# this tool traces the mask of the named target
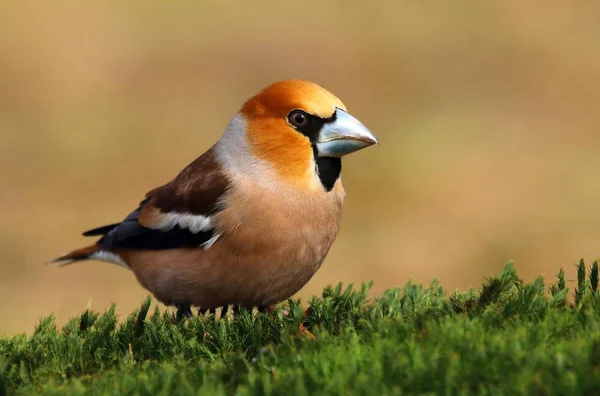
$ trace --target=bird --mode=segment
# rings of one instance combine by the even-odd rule
[[[374,134],[349,112],[340,99],[316,83],[296,78],[272,83],[244,102],[215,144],[186,167],[169,182],[147,192],[137,207],[120,222],[85,231],[82,236],[98,238],[94,244],[68,252],[49,262],[66,265],[87,260],[96,260],[116,264],[133,272],[139,284],[165,305],[176,307],[178,317],[191,317],[191,307],[197,307],[202,312],[230,306],[262,310],[269,309],[297,293],[313,276],[322,265],[339,231],[345,192],[341,181],[342,157],[380,142]]]

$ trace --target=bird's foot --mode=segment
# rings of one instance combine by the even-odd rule
[[[188,319],[193,317],[193,316],[190,305],[182,304],[175,304],[175,305],[177,309],[176,317],[178,321],[185,319],[183,318]]]
[[[312,340],[315,340],[316,338],[304,325],[302,322],[299,327],[298,335],[303,335],[308,337]]]
[[[300,324],[298,334],[307,336],[313,340],[317,339],[316,338],[306,327],[310,327],[310,323],[306,320],[305,319],[312,314],[312,307],[310,306],[304,311],[303,315],[302,320]]]
[[[316,338],[308,329],[310,326],[309,322],[304,319],[312,314],[312,309],[310,306],[303,312],[302,320],[299,327],[298,334],[302,335],[307,336],[313,340]],[[264,313],[271,313],[277,310],[277,305],[270,305],[268,306],[262,306],[258,307],[258,311]],[[286,310],[281,310],[282,315],[285,317],[289,317],[289,312]]]
[[[274,305],[260,306],[257,308],[258,312],[264,313],[271,312],[275,311],[277,307],[273,304]]]

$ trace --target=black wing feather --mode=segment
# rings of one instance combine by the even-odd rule
[[[208,231],[196,233],[192,233],[187,229],[182,229],[177,225],[169,231],[164,231],[148,228],[140,225],[137,218],[142,206],[130,214],[125,220],[109,231],[98,241],[102,248],[106,250],[120,249],[148,249],[157,250],[190,247],[198,247],[209,240],[213,235],[213,231]]]
[[[120,225],[120,223],[116,223],[112,224],[96,228],[89,230],[81,234],[84,236],[93,236],[104,235],[106,234],[113,229]]]

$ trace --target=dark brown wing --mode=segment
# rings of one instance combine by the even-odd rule
[[[105,251],[117,248],[134,249],[165,249],[181,247],[200,246],[214,236],[209,217],[219,210],[218,203],[229,184],[214,154],[212,148],[189,165],[174,179],[170,183],[152,190],[146,194],[146,198],[140,204],[123,222],[88,231],[84,235],[104,235],[98,242]]]
[[[172,214],[181,214],[209,216],[216,211],[220,198],[228,186],[228,182],[224,175],[221,167],[215,156],[212,148],[189,165],[172,181],[166,185],[150,191],[146,196],[150,200],[142,209],[139,216],[140,224],[150,228],[162,228],[158,226],[164,221],[165,215]]]

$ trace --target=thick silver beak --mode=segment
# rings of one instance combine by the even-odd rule
[[[341,109],[337,109],[335,113],[335,121],[325,124],[321,130],[316,143],[317,153],[319,157],[335,157],[339,158],[343,156],[370,146],[374,144],[379,144],[377,139],[360,121]]]

